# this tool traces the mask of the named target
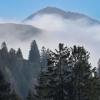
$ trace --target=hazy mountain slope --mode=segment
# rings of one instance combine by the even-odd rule
[[[41,31],[40,29],[30,25],[19,24],[11,23],[3,23],[1,24],[0,25],[0,36],[4,37],[2,36],[6,37],[11,36],[13,36],[13,35],[17,37],[15,38],[19,37],[18,38],[23,40],[30,37],[31,36],[37,35],[42,32]]]
[[[35,13],[34,13],[25,19],[24,21],[30,20],[34,18],[35,16],[40,15],[51,14],[55,14],[60,16],[64,18],[65,19],[75,20],[79,19],[83,19],[83,18],[88,20],[90,24],[100,24],[100,22],[94,19],[92,19],[92,18],[87,16],[83,14],[73,12],[61,10],[61,9],[54,7],[47,7],[45,8],[40,10]]]

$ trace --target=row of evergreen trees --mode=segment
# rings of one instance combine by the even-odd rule
[[[21,97],[16,93],[14,89],[12,89],[10,83],[8,83],[3,75],[3,74],[0,70],[0,100],[21,100]]]
[[[24,99],[26,95],[24,94],[27,93],[28,89],[30,87],[32,87],[27,85],[32,84],[30,83],[33,77],[37,76],[36,74],[35,76],[33,71],[33,75],[32,73],[31,75],[32,72],[30,72],[35,70],[34,67],[35,65],[37,68],[37,72],[35,72],[36,73],[38,74],[39,73],[38,70],[40,66],[40,56],[38,48],[35,40],[31,43],[31,47],[29,52],[29,56],[28,60],[24,59],[23,56],[21,49],[19,48],[17,51],[12,48],[9,51],[5,42],[2,43],[0,50],[0,100],[20,100]],[[17,85],[17,86],[14,85],[18,84]],[[21,92],[23,91],[24,93]],[[28,79],[28,83],[27,81]],[[26,89],[27,91],[25,91]],[[23,73],[24,72],[26,73]]]
[[[89,53],[83,48],[85,47],[73,46],[72,48],[64,47],[64,45],[63,44],[59,44],[59,49],[54,52],[50,50],[45,51],[44,47],[43,49],[43,53],[44,53],[42,57],[45,58],[44,61],[45,62],[42,66],[40,74],[38,78],[38,81],[36,85],[35,86],[35,90],[30,92],[27,98],[29,100],[100,100],[100,78],[97,73],[96,68],[93,68],[89,62]],[[44,71],[43,65],[46,66],[47,64],[47,69],[46,67]],[[45,55],[46,54],[48,55]],[[42,62],[43,64],[43,61]]]
[[[29,50],[29,55],[28,59],[24,59],[22,52],[20,48],[16,51],[16,50],[12,48],[10,49],[8,49],[7,45],[4,41],[2,44],[0,50],[0,70],[2,71],[4,78],[5,76],[5,80],[6,80],[10,83],[11,87],[13,87],[15,90],[16,91],[23,97],[25,97],[26,96],[29,89],[30,87],[31,89],[31,82],[33,82],[32,78],[33,79],[35,80],[35,79],[38,74],[40,70],[39,71],[40,67],[40,56],[38,48],[35,40],[31,43],[30,52]]]
[[[39,63],[40,61],[41,66],[41,70],[36,83],[33,89],[30,90],[27,97],[25,98],[28,100],[100,100],[100,78],[97,72],[96,68],[92,67],[88,60],[89,60],[89,53],[83,48],[85,47],[75,46],[71,47],[73,48],[69,48],[63,44],[60,43],[59,45],[59,49],[57,50],[56,48],[55,52],[52,51],[48,49],[47,51],[44,46],[42,49],[41,55],[41,59],[39,55],[39,51],[37,51],[37,46],[35,41],[32,42],[29,58],[29,62],[32,63]],[[7,82],[1,70],[0,71],[0,100],[19,100],[23,99],[15,92],[17,91],[11,88],[11,84]],[[22,59],[22,54],[20,49],[19,48],[17,55],[20,55]],[[3,45],[4,50],[2,51],[7,51],[7,50],[5,43]],[[34,56],[35,54],[37,57],[37,58]],[[3,53],[1,54],[5,54],[7,53]],[[3,56],[1,57],[5,57],[7,56]]]
[[[12,48],[11,48],[9,51],[5,42],[3,42],[1,46],[0,53],[0,57],[1,59],[0,60],[4,59],[2,60],[7,61],[5,59],[9,58],[9,59],[13,56],[17,58],[18,57],[21,59],[25,60],[23,57],[23,55],[21,50],[19,47],[17,51]],[[29,62],[34,63],[39,63],[40,61],[40,56],[39,52],[38,47],[35,40],[33,42],[32,40],[31,47],[29,53],[29,57],[28,58]],[[8,58],[8,56],[9,56],[9,57]],[[10,58],[10,56],[11,56],[11,57]]]

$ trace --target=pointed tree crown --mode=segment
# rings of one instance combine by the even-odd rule
[[[31,49],[35,49],[33,48],[37,47],[37,44],[35,40],[33,40],[31,44]]]
[[[1,49],[6,52],[8,52],[8,50],[7,46],[5,42],[3,42],[1,46]]]
[[[12,47],[9,52],[11,55],[15,55],[16,53],[16,52]]]
[[[34,63],[39,62],[40,62],[40,56],[37,44],[35,40],[31,43],[31,49],[29,53],[29,61],[33,63],[36,62]]]
[[[20,48],[19,47],[16,53],[17,57],[22,58],[23,58],[23,56],[22,52]]]

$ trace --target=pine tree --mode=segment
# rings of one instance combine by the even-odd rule
[[[89,98],[95,95],[95,93],[92,95],[89,94],[91,89],[93,89],[92,91],[94,91],[93,86],[94,88],[95,86],[96,85],[92,86],[90,85],[93,84],[93,79],[94,81],[92,67],[89,63],[88,61],[89,57],[89,53],[82,47],[78,47],[74,46],[72,50],[72,57],[73,63],[72,61],[73,65],[73,80],[72,85],[73,83],[73,89],[74,93],[73,94],[74,100],[93,100]]]
[[[3,42],[1,46],[1,50],[5,52],[8,52],[8,50],[7,46],[5,42]]]
[[[33,94],[33,96],[34,100],[48,100],[48,96],[47,98],[48,94],[48,90],[47,83],[47,78],[49,77],[46,77],[46,73],[42,71],[41,72],[38,78],[37,83],[35,86],[35,90]]]
[[[3,75],[1,71],[0,72],[0,100],[10,100],[10,91],[11,93],[10,85],[7,81],[6,83],[6,80],[5,80]]]
[[[18,58],[23,59],[23,55],[21,49],[19,48],[16,54]]]
[[[88,81],[88,86],[89,88],[87,92],[89,97],[89,100],[99,100],[100,98],[100,77],[99,79],[98,74],[95,67],[93,70],[92,68],[93,78],[92,76],[91,80]]]
[[[41,68],[43,69],[40,69],[46,71],[47,69],[47,65],[48,53],[48,49],[47,51],[45,47],[42,47],[41,54],[41,60],[40,58]]]
[[[16,56],[16,52],[12,47],[9,52],[9,54],[10,58],[14,59]]]
[[[75,46],[72,48],[70,48],[64,47],[64,45],[60,43],[59,45],[59,49],[54,51],[57,51],[55,52],[48,50],[49,52],[48,51],[47,70],[44,72],[42,69],[40,74],[36,86],[35,84],[35,89],[36,91],[32,94],[34,95],[30,95],[29,98],[35,100],[99,100],[100,88],[100,78],[99,78],[95,69],[95,68],[92,67],[88,60],[89,60],[89,54],[84,48],[84,47]],[[46,48],[43,48],[43,52],[45,49]],[[44,64],[43,64],[44,66],[46,65]],[[45,64],[45,61],[44,62]]]
[[[14,68],[13,66],[15,66],[16,60],[16,52],[12,47],[9,52],[9,67],[12,71]]]
[[[10,100],[22,100],[20,96],[17,94],[15,90],[13,90],[10,95]]]
[[[95,92],[94,90],[95,93],[98,92],[97,94],[100,95],[100,60],[99,58],[98,65],[96,73],[98,74],[95,75],[97,79],[96,82],[97,80],[96,84],[98,84],[98,86],[95,90],[97,91]],[[100,99],[100,96],[99,97]]]
[[[69,93],[68,88],[70,86],[67,86],[70,81],[71,83],[71,73],[72,69],[70,65],[71,65],[70,62],[70,49],[66,47],[65,48],[63,44],[59,44],[59,50],[56,50],[56,52],[52,52],[52,51],[49,52],[48,67],[48,73],[47,71],[48,79],[48,84],[47,84],[49,88],[48,97],[54,100],[65,100],[69,98],[68,95],[68,91]]]
[[[33,92],[31,91],[30,90],[26,99],[27,100],[35,100],[33,96]]]
[[[29,62],[34,63],[40,63],[40,56],[39,52],[38,47],[35,40],[31,43],[31,49],[29,55]]]
[[[30,93],[29,91],[28,100],[49,100],[47,98],[48,94],[47,96],[48,91],[47,82],[47,78],[48,78],[46,73],[47,69],[47,49],[46,51],[45,47],[42,48],[41,57],[41,64],[40,68],[41,66],[40,74],[38,76],[37,81],[35,85],[35,91]]]
[[[3,42],[1,46],[0,55],[0,64],[3,66],[5,66],[5,63],[7,66],[9,62],[8,61],[9,55],[8,54],[8,50],[7,46],[5,42]]]
[[[0,70],[0,100],[21,100],[20,96],[13,90],[12,92],[11,85],[11,84],[6,81],[4,77],[2,72]]]

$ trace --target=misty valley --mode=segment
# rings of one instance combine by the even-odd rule
[[[92,18],[84,14],[79,13],[70,11],[65,11],[61,9],[56,7],[52,7],[48,6],[35,12],[29,16],[21,20],[22,21],[10,20],[5,21],[0,18],[0,45],[1,43],[0,52],[0,100],[100,100],[100,33],[100,21]]]

